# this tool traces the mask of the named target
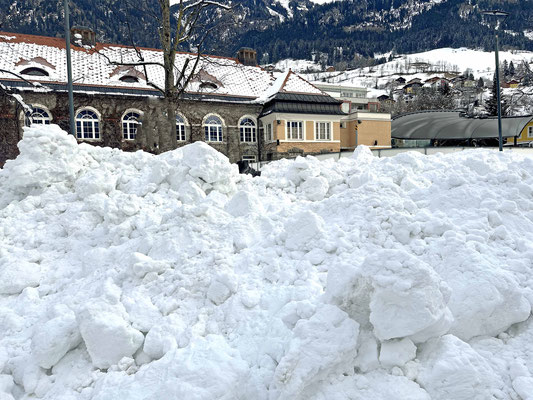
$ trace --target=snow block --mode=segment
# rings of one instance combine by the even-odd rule
[[[11,262],[2,262],[0,265],[0,294],[19,294],[27,287],[34,287],[38,286],[41,278],[41,268],[38,264],[19,259]]]
[[[144,337],[141,332],[131,327],[129,323],[123,318],[125,311],[122,305],[110,305],[99,300],[88,303],[79,313],[77,317],[79,324],[82,337],[86,345],[88,352],[95,367],[105,369],[117,363],[124,357],[131,357],[143,343]]]
[[[319,201],[324,199],[329,189],[329,185],[327,179],[323,177],[312,177],[303,182],[300,187],[303,192],[309,201]]]
[[[504,385],[501,379],[495,372],[486,360],[466,343],[452,335],[446,335],[438,339],[434,339],[421,346],[421,351],[418,356],[420,363],[417,381],[430,395],[432,400],[483,400],[495,398],[494,394]]]
[[[275,391],[278,395],[275,399],[282,400],[289,400],[300,399],[303,391],[310,386],[316,384],[334,371],[343,372],[350,369],[357,354],[356,349],[359,330],[359,325],[337,307],[332,305],[322,305],[311,318],[299,320],[293,331],[293,337],[288,346],[284,355],[276,369],[274,379]]]
[[[63,313],[48,321],[43,326],[38,326],[31,343],[32,353],[39,366],[43,368],[48,369],[55,365],[66,353],[77,346],[81,342],[81,338],[74,312],[67,308]]]
[[[406,252],[401,250],[381,250],[368,256],[358,268],[340,265],[334,267],[328,276],[326,296],[363,326],[370,322],[377,338],[383,340],[413,336],[414,341],[422,342],[431,337],[437,337],[447,332],[452,321],[447,305],[451,292],[445,283],[427,264]]]
[[[310,250],[317,247],[317,241],[323,237],[324,229],[324,221],[320,216],[310,211],[302,211],[291,217],[285,224],[285,231],[287,236],[285,242],[287,248],[291,250],[302,250],[306,249]]]
[[[416,356],[416,347],[410,339],[406,338],[399,340],[393,340],[382,342],[381,345],[379,360],[383,367],[387,368],[391,368],[395,366],[401,367],[405,365],[408,361],[413,360]]]

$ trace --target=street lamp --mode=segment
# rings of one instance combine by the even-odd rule
[[[69,110],[70,134],[76,136],[74,117],[73,92],[72,70],[71,59],[70,36],[69,8],[68,4],[68,0],[64,0],[65,24],[65,32],[66,48],[67,64],[68,86]]]
[[[499,152],[503,150],[502,130],[501,123],[501,100],[500,89],[499,66],[499,43],[498,30],[500,25],[500,21],[505,19],[509,14],[509,13],[503,11],[495,10],[489,10],[485,11],[481,11],[483,15],[491,16],[502,19],[497,21],[495,29],[496,45],[495,57],[496,69],[497,91],[497,102],[498,124]]]

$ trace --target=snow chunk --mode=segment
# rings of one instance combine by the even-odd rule
[[[452,335],[446,335],[440,338],[432,340],[423,346],[418,358],[420,359],[419,374],[417,380],[428,392],[433,400],[482,400],[491,399],[503,384],[500,378],[483,357],[474,350],[466,343]]]
[[[199,141],[181,148],[182,154],[182,163],[189,168],[189,175],[209,185],[200,184],[200,187],[205,188],[204,190],[212,188],[226,194],[231,193],[235,191],[235,181],[238,176],[238,167],[234,164],[230,164],[228,158],[204,142]]]
[[[303,191],[308,199],[312,201],[318,201],[323,200],[327,193],[329,189],[329,185],[327,179],[323,177],[313,177],[306,180],[301,186],[302,191]]]
[[[280,394],[275,398],[281,400],[297,399],[305,389],[324,378],[329,374],[336,370],[340,371],[349,370],[355,358],[359,325],[336,307],[331,305],[322,305],[311,318],[299,320],[293,331],[294,335],[284,355],[276,369],[274,379],[275,391]]]
[[[237,192],[225,206],[225,210],[233,216],[235,217],[246,216],[253,213],[261,213],[263,209],[260,202],[260,199],[256,196],[248,192],[242,191]]]
[[[42,189],[49,186],[53,183],[72,181],[85,163],[84,157],[80,155],[76,139],[62,130],[56,125],[34,125],[24,128],[23,140],[18,143],[20,154],[15,160],[9,160],[1,171],[0,175],[9,176],[5,188],[18,195],[25,195],[34,190]],[[0,196],[0,207],[3,201]]]
[[[41,277],[41,268],[38,264],[19,259],[15,260],[10,256],[6,256],[0,263],[0,294],[17,294],[23,291],[27,287],[35,287],[39,285]],[[0,249],[0,256],[2,253],[2,249]]]
[[[77,346],[81,342],[81,338],[74,312],[66,307],[57,307],[56,312],[57,316],[48,321],[43,325],[38,327],[32,339],[31,345],[32,353],[40,367],[48,369],[55,365],[66,353]]]
[[[320,216],[310,211],[301,211],[290,218],[285,224],[286,239],[285,242],[287,248],[293,250],[301,250],[306,249],[310,250],[316,247],[319,240],[323,237],[324,229],[324,221]]]
[[[402,250],[380,250],[366,258],[359,268],[349,268],[345,265],[339,265],[332,269],[328,277],[326,296],[352,317],[363,325],[371,323],[377,338],[384,340],[409,336],[416,342],[422,342],[431,337],[435,337],[447,332],[452,320],[451,315],[446,305],[450,296],[450,289],[427,264]]]
[[[93,363],[96,368],[109,368],[111,365],[116,364],[124,357],[131,357],[143,343],[144,337],[141,332],[131,327],[129,323],[124,319],[125,311],[124,307],[119,304],[110,304],[99,299],[88,302],[80,311],[77,318],[79,323],[81,334]]]
[[[124,375],[120,372],[112,372],[107,374],[96,385],[92,396],[92,400],[119,399],[149,399],[161,397],[171,399],[210,400],[214,399],[227,400],[235,399],[243,396],[248,399],[261,398],[259,393],[250,389],[250,383],[248,379],[248,364],[240,358],[239,352],[229,347],[221,336],[209,335],[204,338],[198,337],[187,348],[170,350],[162,359],[150,363],[150,368],[143,368],[134,375]]]
[[[533,378],[529,377],[522,376],[514,379],[512,383],[513,387],[516,392],[521,398],[525,400],[529,400],[533,399]]]
[[[409,338],[405,338],[400,340],[393,340],[382,342],[380,352],[379,361],[384,367],[389,368],[396,366],[402,367],[409,361],[415,359],[417,348]]]

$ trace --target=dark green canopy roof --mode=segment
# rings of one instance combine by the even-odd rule
[[[287,113],[310,114],[335,115],[347,115],[341,110],[340,106],[342,102],[328,95],[310,94],[306,94],[283,92],[279,92],[271,99],[266,103],[261,114],[263,116],[276,112]]]
[[[399,116],[393,119],[392,126],[391,137],[397,139],[425,140],[432,139],[442,140],[455,139],[460,140],[471,139],[494,138],[498,138],[498,121],[496,117],[482,118],[471,118],[464,116],[458,111],[423,111]],[[506,117],[502,118],[502,137],[508,137],[519,136],[526,125],[532,118],[532,116],[526,116],[524,117]]]

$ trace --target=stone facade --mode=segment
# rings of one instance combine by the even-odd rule
[[[152,97],[97,94],[74,94],[74,110],[89,107],[99,112],[101,140],[77,140],[81,143],[85,141],[98,146],[106,146],[131,151],[141,149],[157,152],[159,132],[160,128],[170,131],[169,122],[165,115],[162,98]],[[186,119],[186,141],[177,141],[178,147],[200,140],[205,140],[203,122],[207,114],[215,114],[223,120],[223,141],[219,143],[208,143],[227,156],[232,163],[241,160],[243,155],[253,155],[258,160],[266,158],[261,154],[261,130],[257,117],[262,110],[262,105],[183,100],[176,105],[176,111]],[[14,158],[18,153],[17,144],[22,135],[22,129],[24,122],[22,108],[8,97],[4,96],[0,99],[0,165],[4,164],[6,160]],[[57,124],[64,130],[69,131],[68,95],[61,92],[41,93],[25,92],[21,94],[25,103],[45,107],[52,116],[52,123]],[[142,135],[137,136],[139,140],[123,140],[122,129],[122,118],[125,113],[132,110],[142,111]],[[258,139],[255,143],[240,143],[239,120],[246,115],[255,119]]]
[[[21,112],[22,108],[12,99],[6,96],[0,95],[0,167],[2,167],[6,160],[15,158],[18,154],[18,149],[17,144],[21,137],[21,121],[16,116]]]

